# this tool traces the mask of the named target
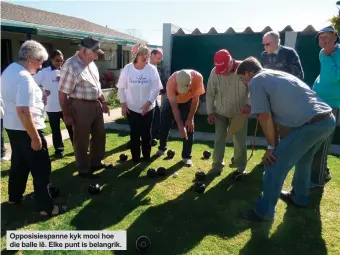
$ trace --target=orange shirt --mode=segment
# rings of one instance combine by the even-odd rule
[[[196,96],[199,96],[205,93],[205,91],[203,83],[203,76],[198,72],[194,70],[187,70],[190,72],[191,76],[191,84],[187,93],[181,94],[178,92],[177,88],[176,75],[178,71],[174,72],[169,78],[166,86],[167,96],[169,99],[176,98],[177,103],[184,103]]]

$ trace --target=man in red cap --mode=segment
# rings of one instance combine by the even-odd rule
[[[235,179],[245,173],[247,158],[247,148],[246,144],[248,117],[250,111],[250,107],[248,101],[248,93],[246,88],[236,73],[237,68],[240,62],[233,59],[227,50],[223,49],[215,53],[214,62],[215,66],[212,70],[208,82],[206,96],[206,105],[208,116],[208,121],[211,125],[215,124],[215,136],[212,171],[214,173],[221,173],[224,166],[224,161],[225,147],[227,137],[233,136],[234,150],[234,155],[230,167],[238,169],[234,173]],[[228,130],[229,122],[235,128]]]

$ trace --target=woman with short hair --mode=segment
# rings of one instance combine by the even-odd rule
[[[60,128],[60,120],[63,120],[63,115],[61,107],[59,101],[58,93],[60,74],[60,69],[64,61],[63,53],[59,50],[53,50],[49,58],[50,62],[50,66],[43,69],[33,76],[37,84],[42,86],[44,91],[48,95],[47,99],[46,110],[49,120],[52,132],[52,137],[53,143],[55,150],[55,158],[63,158],[64,145]],[[73,141],[73,135],[72,126],[66,125],[69,135],[71,142]]]
[[[19,51],[19,61],[11,64],[4,71],[2,75],[2,83],[1,90],[4,103],[4,126],[7,131],[12,149],[11,164],[8,187],[9,203],[14,204],[20,203],[25,191],[28,176],[30,172],[32,173],[35,197],[40,214],[44,216],[61,214],[65,211],[65,207],[55,205],[49,191],[51,168],[47,145],[43,130],[45,126],[44,111],[43,92],[39,87],[32,76],[41,68],[42,62],[48,58],[47,50],[39,43],[33,40],[29,40],[23,43]]]
[[[157,69],[149,63],[150,56],[150,52],[146,45],[142,43],[132,46],[132,63],[126,65],[121,72],[117,86],[122,109],[122,115],[128,118],[130,129],[130,137],[131,141],[130,148],[132,156],[132,160],[137,164],[140,160],[140,136],[142,139],[142,153],[145,161],[150,161],[151,145],[151,128],[155,103],[157,97],[162,86]]]

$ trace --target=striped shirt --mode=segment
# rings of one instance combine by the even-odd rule
[[[59,91],[64,93],[68,95],[69,97],[77,99],[93,100],[97,100],[102,94],[101,86],[99,78],[99,74],[98,69],[94,62],[92,62],[86,66],[77,54],[67,60],[61,68],[59,86]]]
[[[222,75],[217,75],[215,72],[215,68],[213,68],[209,77],[208,82],[206,96],[206,108],[208,114],[215,113],[222,116],[230,118],[234,117],[240,113],[242,107],[249,103],[248,94],[247,88],[240,78],[235,72],[231,72],[228,76]]]

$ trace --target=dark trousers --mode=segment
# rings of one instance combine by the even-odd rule
[[[325,176],[330,175],[330,171],[327,165],[328,152],[331,146],[333,138],[335,133],[335,128],[334,130],[331,134],[322,144],[319,149],[315,154],[313,160],[311,174],[311,185],[312,187],[323,186],[325,183]],[[333,113],[337,122],[339,114],[339,109],[333,108]]]
[[[1,158],[4,157],[5,157],[5,150],[6,152],[4,144],[3,127],[3,119],[1,119]]]
[[[47,112],[47,116],[48,115],[51,128],[52,132],[52,137],[53,143],[55,150],[55,154],[60,154],[64,152],[64,145],[60,128],[60,122],[61,118],[63,121],[63,113],[61,112]],[[66,125],[70,138],[70,139],[73,144],[73,133],[72,126],[68,126]]]
[[[51,164],[48,152],[47,143],[42,130],[38,130],[38,132],[42,142],[42,149],[39,151],[34,151],[31,147],[31,139],[26,131],[11,130],[7,129],[7,131],[9,138],[12,152],[11,159],[11,164],[8,187],[9,201],[15,202],[19,202],[22,198],[25,191],[27,181],[29,173],[31,172],[33,179],[34,191],[38,209],[40,211],[45,211],[49,214],[53,209],[53,200],[49,194],[48,187],[50,182]]]
[[[160,144],[159,149],[163,151],[167,150],[166,146],[169,134],[174,118],[174,117],[170,103],[168,99],[167,98],[163,101],[162,105],[161,118],[161,129]],[[184,159],[191,159],[191,155],[193,142],[194,138],[194,132],[188,132],[187,135],[188,136],[188,140],[184,140],[183,142],[182,157]],[[178,106],[183,124],[184,125],[187,120],[190,111],[191,105],[191,100],[187,101],[189,102],[178,104]]]
[[[158,102],[156,99],[156,105],[154,109],[154,113],[152,125],[152,138],[155,139],[159,138],[160,134],[161,122],[161,110],[159,104],[158,106]]]
[[[130,137],[131,143],[130,148],[132,156],[133,161],[140,161],[140,154],[141,150],[140,145],[140,137],[142,140],[142,152],[144,159],[149,159],[151,151],[151,127],[153,118],[154,110],[151,110],[143,116],[139,113],[129,110],[127,117],[130,128]]]

